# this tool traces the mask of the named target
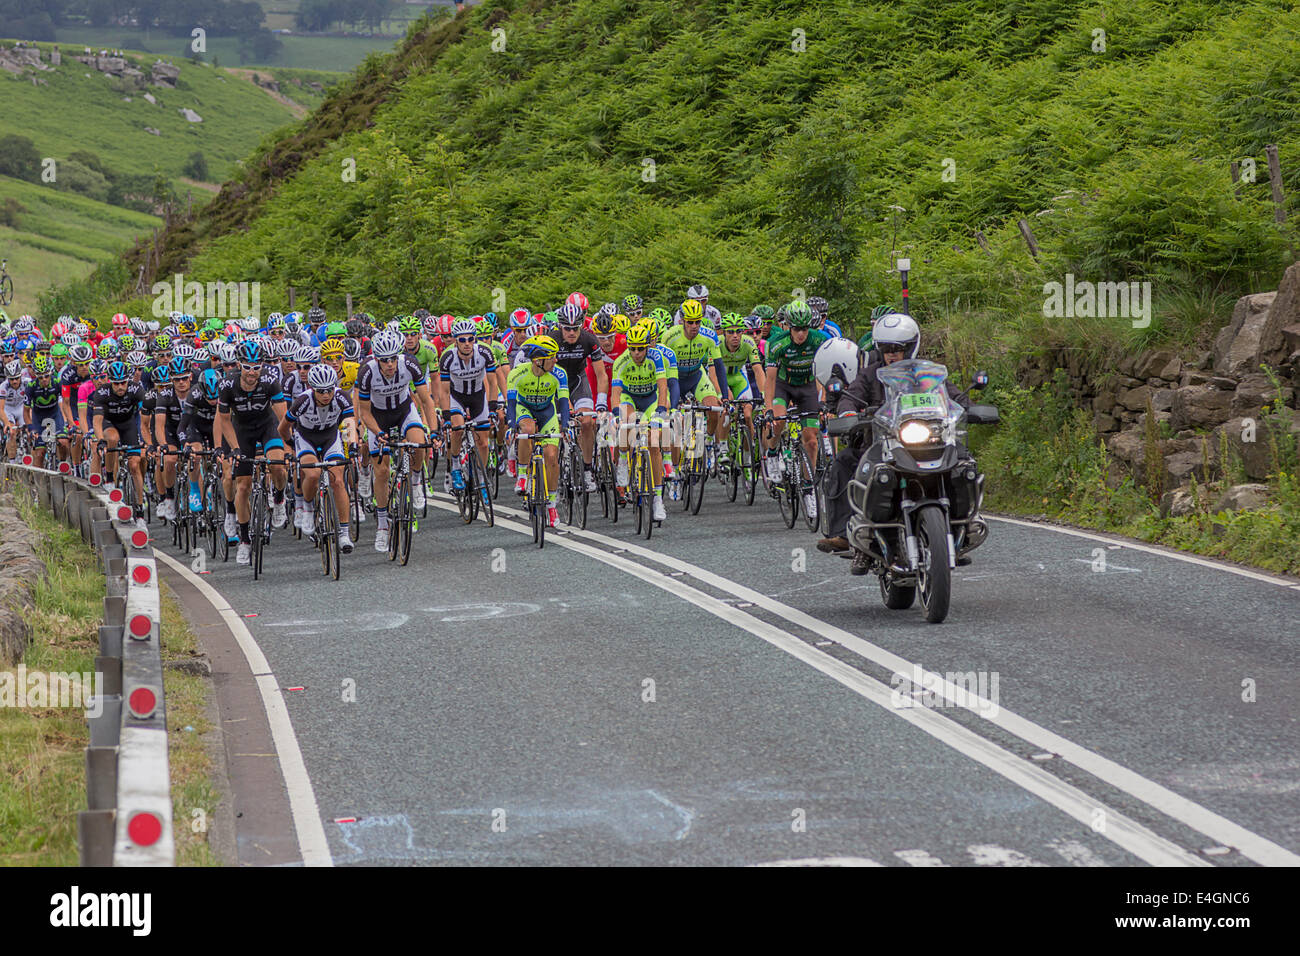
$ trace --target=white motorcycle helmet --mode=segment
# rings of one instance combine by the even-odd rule
[[[902,345],[906,358],[914,359],[919,352],[920,332],[916,322],[909,316],[899,313],[890,313],[880,317],[873,326],[872,340],[874,345],[878,350],[882,344],[893,344]]]
[[[859,369],[859,349],[855,343],[846,338],[833,338],[823,343],[814,355],[814,372],[817,379],[823,387],[830,388],[833,382],[839,380],[845,388],[856,379]]]

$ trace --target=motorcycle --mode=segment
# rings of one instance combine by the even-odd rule
[[[830,435],[847,436],[870,427],[875,440],[862,457],[847,490],[852,515],[848,522],[848,538],[854,549],[866,555],[870,571],[878,576],[882,601],[888,609],[903,610],[912,607],[918,593],[927,622],[942,623],[950,610],[952,570],[987,539],[988,527],[980,515],[984,479],[966,450],[967,424],[997,424],[1000,414],[995,406],[972,404],[968,412],[946,394],[947,367],[930,361],[911,358],[876,370],[886,398],[872,416],[843,416],[829,422]],[[979,372],[970,390],[986,386],[988,375]]]

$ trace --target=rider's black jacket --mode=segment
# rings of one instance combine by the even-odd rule
[[[860,371],[853,383],[839,391],[839,396],[835,404],[835,415],[877,410],[884,401],[884,386],[875,373],[881,368],[886,366],[882,359],[869,364]],[[949,382],[944,382],[949,398],[968,410],[970,405],[969,397]],[[859,432],[858,442],[865,444],[865,432]]]

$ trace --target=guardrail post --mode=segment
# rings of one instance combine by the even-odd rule
[[[113,810],[116,804],[118,747],[96,747],[92,746],[85,749],[85,757],[87,788],[87,805],[89,810]]]
[[[80,850],[80,866],[85,867],[111,867],[113,863],[113,841],[115,829],[115,811],[110,809],[81,811],[78,814],[78,843]]]

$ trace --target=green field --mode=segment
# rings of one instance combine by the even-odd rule
[[[59,158],[79,149],[94,153],[109,167],[122,173],[151,174],[158,170],[171,179],[178,178],[191,151],[203,151],[214,183],[225,180],[263,134],[295,121],[291,110],[245,80],[178,57],[161,57],[181,69],[177,88],[150,86],[142,90],[124,89],[120,81],[64,56],[62,66],[39,75],[44,85],[33,86],[30,75],[0,74],[0,135],[11,133],[32,138],[41,156]],[[136,54],[127,56],[147,74],[157,56]],[[189,123],[179,110],[192,109],[202,118],[202,123]],[[155,106],[142,97],[147,91],[158,101]],[[160,137],[145,131],[146,126],[160,130]],[[46,52],[53,45],[38,44]]]
[[[214,60],[222,66],[265,66],[334,71],[351,71],[373,52],[391,50],[397,40],[360,37],[305,37],[281,35],[283,47],[279,54],[267,61],[250,60],[242,63],[239,51],[240,41],[233,37],[208,37],[205,59]],[[60,45],[65,48],[89,46],[97,52],[100,48],[134,50],[175,57],[179,60],[189,57],[191,39],[156,31],[143,31],[124,28],[65,27],[57,30]]]
[[[22,205],[17,229],[0,225],[0,258],[8,259],[8,271],[14,282],[16,302],[7,310],[11,316],[37,312],[37,294],[52,284],[62,285],[88,275],[96,265],[127,247],[137,235],[146,234],[162,222],[156,217],[112,206],[43,185],[34,184],[0,176],[0,204],[11,197]]]

